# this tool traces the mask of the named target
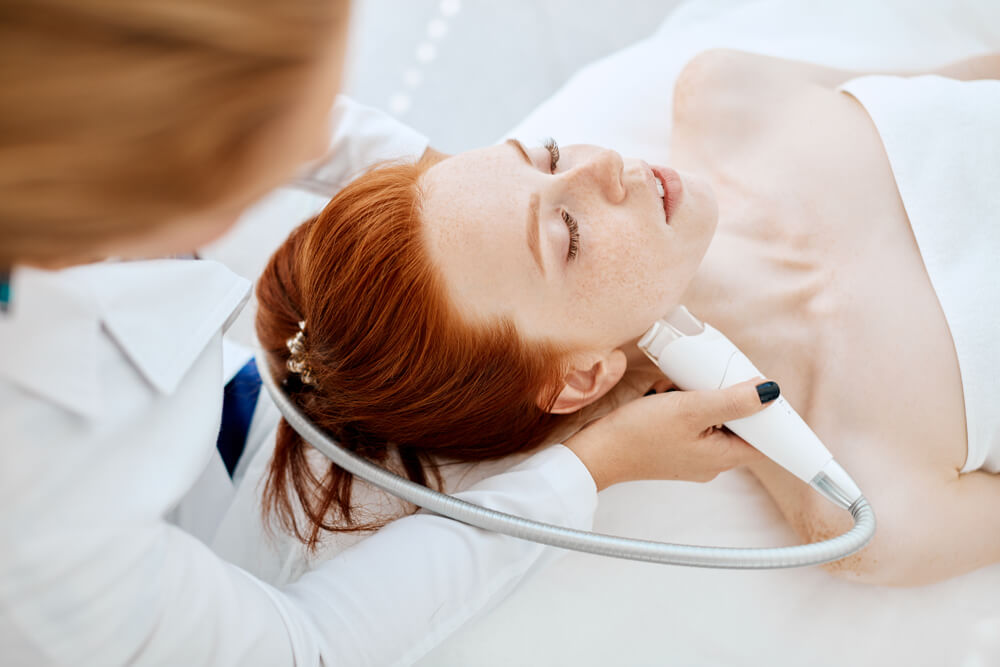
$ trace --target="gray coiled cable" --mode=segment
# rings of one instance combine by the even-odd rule
[[[449,518],[483,529],[539,543],[577,551],[625,559],[697,567],[739,569],[774,569],[816,565],[841,559],[863,548],[872,538],[876,525],[875,514],[863,495],[849,509],[855,521],[854,527],[842,535],[817,543],[789,547],[763,548],[713,547],[665,543],[607,535],[546,524],[482,507],[430,489],[394,474],[342,447],[321,431],[301,413],[284,392],[275,384],[265,360],[261,359],[258,365],[263,383],[286,421],[303,439],[333,462],[354,475],[408,502]]]

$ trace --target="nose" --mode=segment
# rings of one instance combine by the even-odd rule
[[[575,184],[590,188],[596,188],[610,203],[621,203],[625,198],[627,193],[623,178],[624,163],[620,154],[615,151],[607,149],[599,149],[576,164],[565,174],[567,179]]]

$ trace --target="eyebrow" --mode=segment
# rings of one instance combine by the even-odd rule
[[[545,272],[544,264],[542,260],[539,238],[539,193],[533,193],[529,200],[526,230],[527,244],[537,265],[544,276]],[[505,142],[515,148],[527,164],[534,166],[533,162],[522,144],[518,140],[511,138]]]
[[[526,163],[533,166],[533,162],[528,154],[526,150],[521,142],[514,138],[510,138],[504,142],[515,148]]]

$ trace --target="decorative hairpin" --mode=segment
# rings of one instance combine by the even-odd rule
[[[293,336],[286,340],[286,345],[289,351],[290,356],[286,363],[287,369],[293,373],[298,374],[301,382],[306,385],[316,385],[310,369],[302,357],[304,353],[304,344],[305,328],[306,322],[303,320],[298,322],[299,331]]]

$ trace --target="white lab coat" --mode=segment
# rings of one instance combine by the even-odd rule
[[[215,448],[225,379],[222,332],[246,299],[250,283],[214,261],[161,260],[88,265],[56,272],[20,269],[13,274],[13,311],[0,318],[0,662],[4,665],[316,665],[407,664],[516,582],[546,550],[534,544],[487,533],[427,514],[405,518],[282,589],[269,586],[216,556],[203,543],[168,520],[195,484],[217,485],[221,466]],[[471,501],[565,526],[590,527],[596,502],[594,483],[577,457],[559,446],[540,452],[513,471],[488,479],[463,495]],[[369,137],[387,136],[391,121],[338,101],[345,125],[358,134],[334,138],[344,149],[326,165],[328,183],[381,155]]]

